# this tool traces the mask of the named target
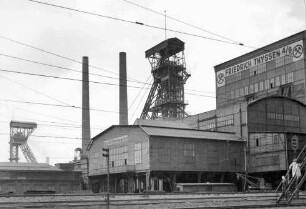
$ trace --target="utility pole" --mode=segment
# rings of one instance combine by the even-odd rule
[[[103,157],[106,157],[107,163],[107,189],[106,204],[106,208],[109,209],[110,202],[109,200],[110,186],[109,182],[110,184],[109,172],[110,174],[109,169],[109,148],[102,148],[103,152]]]

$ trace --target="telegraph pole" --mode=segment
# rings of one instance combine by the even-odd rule
[[[107,189],[106,204],[106,208],[109,209],[110,202],[109,200],[110,186],[109,182],[110,184],[109,173],[110,173],[109,170],[109,149],[107,148],[102,148],[103,152],[103,157],[106,157],[107,163]]]

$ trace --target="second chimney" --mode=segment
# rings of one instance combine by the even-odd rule
[[[128,125],[128,110],[127,91],[127,79],[126,60],[126,53],[124,52],[120,52],[119,55],[119,125]]]
[[[90,129],[90,112],[89,93],[89,66],[88,57],[83,57],[82,68],[82,149],[84,154],[91,138]]]

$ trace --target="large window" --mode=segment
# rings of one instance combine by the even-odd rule
[[[128,155],[128,147],[126,146],[121,146],[123,147],[118,147],[110,150],[110,165],[111,167],[127,165]]]
[[[250,91],[249,92],[250,94],[254,93],[254,87],[252,83],[250,86]]]
[[[202,130],[214,130],[216,126],[215,123],[215,119],[209,119],[211,120],[207,120],[199,122],[199,129]]]
[[[264,89],[264,82],[262,80],[259,84],[259,91],[263,91]]]
[[[275,87],[274,78],[271,78],[270,81],[270,88],[274,88]]]
[[[233,115],[228,115],[226,116],[222,116],[217,118],[217,126],[220,127],[226,126],[234,124],[234,122]]]
[[[142,162],[142,157],[141,159],[142,153],[142,144],[140,143],[138,143],[134,145],[135,157],[135,164],[138,164]]]
[[[280,86],[280,76],[277,76],[275,79],[275,86]]]
[[[287,83],[293,82],[293,72],[289,73],[287,75]]]
[[[255,83],[254,86],[254,91],[255,93],[258,92],[258,83]]]

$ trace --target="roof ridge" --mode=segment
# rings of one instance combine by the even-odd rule
[[[161,128],[173,129],[186,130],[198,131],[202,132],[217,133],[222,133],[235,135],[235,133],[223,131],[218,131],[208,130],[204,130],[192,128],[191,127],[189,128],[174,127],[160,126],[144,125],[139,125],[145,127]]]

